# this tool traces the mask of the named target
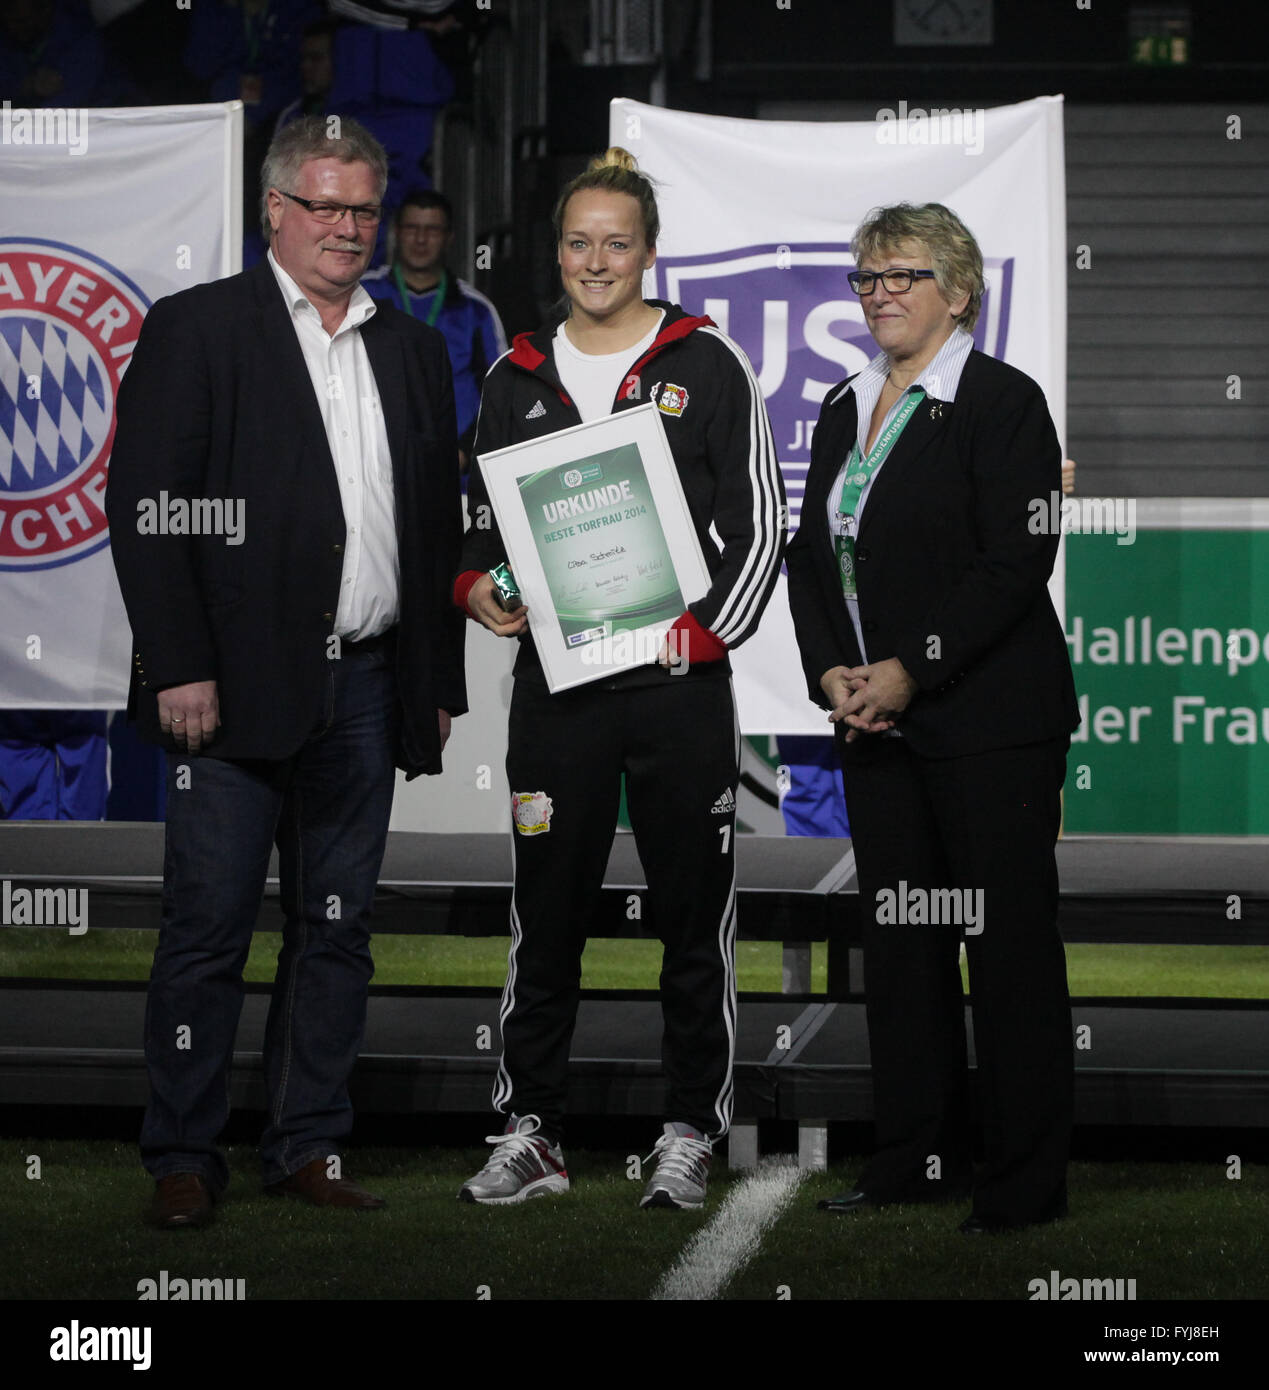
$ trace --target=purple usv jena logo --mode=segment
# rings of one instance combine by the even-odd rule
[[[824,397],[835,384],[861,369],[876,352],[857,297],[850,291],[845,276],[856,267],[849,247],[840,243],[799,243],[751,246],[723,252],[683,257],[658,257],[654,267],[658,297],[679,304],[690,313],[707,314],[744,349],[755,369],[769,412],[788,493],[792,528],[796,528],[809,460],[815,422]],[[1002,359],[1006,346],[1014,259],[986,258],[985,265],[986,292],[974,336],[977,349]]]

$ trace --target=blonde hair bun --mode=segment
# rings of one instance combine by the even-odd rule
[[[629,172],[638,172],[638,163],[634,156],[627,150],[622,147],[614,146],[607,149],[603,155],[597,156],[591,160],[588,166],[588,171],[593,171],[606,168],[616,168]]]
[[[592,189],[631,196],[638,202],[646,246],[655,247],[659,234],[660,226],[653,181],[639,170],[635,157],[625,148],[614,146],[592,159],[585,171],[568,183],[561,192],[551,216],[556,243],[561,240],[563,215],[569,200],[574,194]]]

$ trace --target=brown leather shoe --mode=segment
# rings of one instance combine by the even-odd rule
[[[266,1193],[273,1196],[289,1196],[299,1198],[317,1206],[329,1206],[365,1210],[378,1209],[386,1206],[385,1200],[368,1192],[347,1178],[330,1179],[327,1175],[327,1159],[319,1158],[312,1161],[282,1181],[265,1187]]]
[[[197,1173],[183,1172],[158,1179],[150,1210],[150,1222],[161,1229],[173,1229],[183,1227],[197,1227],[207,1224],[212,1217],[213,1197],[205,1179]]]

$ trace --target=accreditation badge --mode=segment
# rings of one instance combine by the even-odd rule
[[[847,598],[857,598],[857,593],[854,554],[854,539],[846,535],[837,537],[837,550],[843,595]]]

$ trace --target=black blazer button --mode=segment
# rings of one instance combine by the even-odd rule
[[[338,554],[342,553],[344,548],[341,543],[336,543],[331,547],[334,553]]]
[[[867,561],[870,557],[870,551],[866,548],[856,549],[855,556],[856,561],[861,562]]]

